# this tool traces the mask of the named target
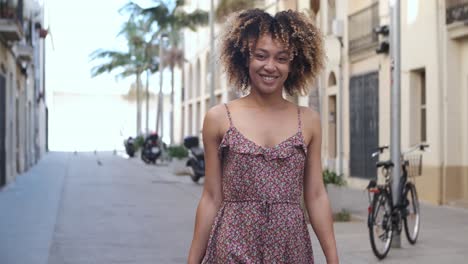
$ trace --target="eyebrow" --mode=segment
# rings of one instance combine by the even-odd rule
[[[278,54],[289,54],[289,51],[288,50],[285,50],[278,52]],[[261,52],[269,53],[267,50],[260,48],[258,48],[254,51],[263,51]]]

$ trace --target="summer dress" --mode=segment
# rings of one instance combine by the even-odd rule
[[[206,264],[221,263],[241,263],[245,264],[256,263],[292,263],[297,264],[314,263],[311,242],[304,216],[300,203],[303,185],[304,168],[307,151],[302,134],[300,112],[298,107],[298,130],[295,134],[273,147],[263,147],[248,139],[233,125],[228,107],[225,103],[230,126],[223,137],[218,150],[218,154],[222,162],[222,177],[223,201],[212,226],[206,252],[202,263]]]

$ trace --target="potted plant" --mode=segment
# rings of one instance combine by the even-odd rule
[[[332,184],[336,186],[344,186],[346,185],[346,181],[343,179],[343,175],[339,175],[335,172],[328,169],[325,169],[322,173],[324,183],[326,187],[330,184]]]

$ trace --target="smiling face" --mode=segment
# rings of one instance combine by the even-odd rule
[[[251,89],[261,93],[268,94],[281,91],[290,71],[290,63],[291,59],[290,52],[279,42],[273,39],[270,34],[265,34],[258,39],[254,48],[249,61],[249,73]]]

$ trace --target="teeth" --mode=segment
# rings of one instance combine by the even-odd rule
[[[269,77],[263,76],[263,79],[267,81],[271,81],[275,79],[275,77]]]

